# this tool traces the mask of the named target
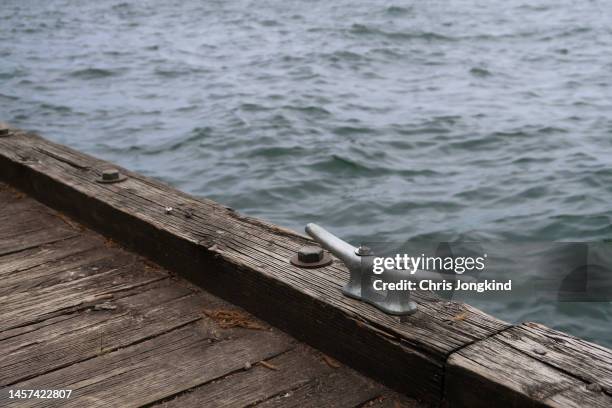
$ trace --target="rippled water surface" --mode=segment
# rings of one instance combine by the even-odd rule
[[[47,137],[165,181],[194,194],[209,197],[242,211],[300,231],[307,222],[316,221],[349,240],[460,239],[597,241],[611,238],[612,168],[612,8],[607,1],[527,0],[383,1],[100,1],[95,2],[3,0],[0,9],[0,118],[21,127],[39,131]],[[534,301],[521,304],[488,305],[488,311],[511,321],[536,320],[612,346],[610,304],[562,305]]]

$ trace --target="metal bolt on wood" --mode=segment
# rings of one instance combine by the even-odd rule
[[[5,137],[10,135],[10,129],[8,125],[9,124],[3,123],[5,122],[0,122],[0,137]]]
[[[117,169],[112,168],[106,169],[102,171],[102,176],[95,181],[102,183],[108,184],[121,182],[127,179],[127,177],[123,175]]]
[[[290,261],[293,265],[304,268],[317,268],[321,267],[326,266],[332,263],[332,260],[329,254],[328,254],[321,248],[317,246],[304,246],[299,249],[296,255],[293,256]]]
[[[313,246],[308,246],[306,247],[302,247],[298,252],[298,259],[302,262],[307,263],[311,263],[318,262],[322,260],[324,255],[324,251],[321,248]]]
[[[114,181],[119,179],[120,175],[119,171],[115,169],[111,169],[107,170],[104,170],[102,174],[102,179],[106,181]]]

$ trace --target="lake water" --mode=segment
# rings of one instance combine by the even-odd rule
[[[307,222],[317,222],[348,240],[467,239],[483,240],[598,241],[612,238],[612,9],[609,2],[556,0],[352,1],[188,1],[53,1],[3,0],[0,9],[0,119],[169,183],[185,191],[217,200],[238,210],[301,231]],[[558,304],[534,300],[517,304],[478,305],[509,321],[535,320],[612,347],[612,308],[610,304]]]

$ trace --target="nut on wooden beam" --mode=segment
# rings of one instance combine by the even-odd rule
[[[0,137],[5,137],[10,135],[11,133],[11,129],[9,125],[5,122],[0,122]]]

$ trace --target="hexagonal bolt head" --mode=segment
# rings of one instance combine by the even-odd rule
[[[107,181],[112,181],[117,180],[120,178],[120,174],[118,170],[116,169],[107,169],[102,172],[102,180]]]
[[[315,263],[320,261],[323,259],[324,253],[323,249],[319,247],[313,246],[306,246],[299,249],[298,254],[298,260],[304,263]]]

